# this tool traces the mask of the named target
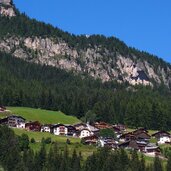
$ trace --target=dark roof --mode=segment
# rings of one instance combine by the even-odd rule
[[[41,126],[40,122],[38,121],[32,121],[34,122],[29,122],[25,124],[26,127],[32,125],[37,125]]]
[[[72,126],[75,126],[73,127],[85,126],[87,125],[84,123],[79,123]]]
[[[56,124],[51,126],[53,127],[51,128],[54,128],[62,126],[68,127],[63,124]]]
[[[94,135],[90,135],[92,136],[84,137],[81,139],[87,140],[98,139],[98,136]]]
[[[0,124],[7,123],[8,121],[8,117],[0,119]]]
[[[4,110],[6,110],[6,107],[5,107],[1,105],[0,104],[0,108]]]
[[[159,131],[151,135],[154,136],[164,136],[162,135],[166,136],[164,135],[170,136],[170,133],[166,131]]]
[[[150,139],[151,137],[148,133],[144,132],[142,132],[134,134],[136,138],[146,139]]]
[[[138,150],[139,148],[139,147],[136,141],[134,140],[131,140],[127,141],[123,143],[119,144],[119,147],[125,147],[132,148]]]
[[[131,132],[127,132],[129,133],[122,134],[120,137],[120,138],[124,138],[132,136],[134,134]]]
[[[65,126],[69,129],[73,129],[76,130],[76,128],[75,127],[71,125],[70,125]]]
[[[148,130],[144,128],[140,128],[132,132],[135,133],[133,134],[138,133],[144,132],[148,133]]]

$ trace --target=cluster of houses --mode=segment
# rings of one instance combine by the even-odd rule
[[[128,133],[125,126],[121,124],[113,125],[108,124],[104,122],[97,122],[93,124],[90,125],[89,123],[85,124],[86,123],[79,123],[74,125],[56,124],[46,124],[42,125],[41,123],[37,121],[31,122],[26,122],[26,119],[20,116],[12,115],[5,118],[1,119],[0,120],[0,124],[3,125],[8,125],[9,127],[16,128],[25,129],[29,131],[33,131],[46,132],[51,133],[55,135],[59,135],[77,137],[81,138],[82,142],[86,145],[96,145],[99,147],[105,147],[105,146],[109,147],[113,149],[121,148],[128,149],[134,149],[144,153],[152,156],[159,155],[160,155],[161,152],[159,146],[160,144],[171,143],[171,136],[169,132],[163,131],[159,131],[151,135],[150,135],[146,129],[142,128],[136,130]],[[114,132],[116,136],[115,138],[109,137],[100,137],[99,133],[101,129],[112,129]],[[157,143],[149,143],[152,138],[157,140]]]

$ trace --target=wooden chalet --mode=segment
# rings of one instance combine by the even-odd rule
[[[169,132],[165,131],[159,131],[157,132],[151,135],[156,138],[159,144],[171,143],[171,134]]]
[[[166,136],[170,136],[170,133],[166,131],[159,131],[151,135],[154,137],[158,139],[161,137]]]
[[[133,132],[134,137],[135,136],[137,141],[145,142],[149,142],[151,138],[151,136],[146,132]]]
[[[67,126],[68,131],[67,135],[70,136],[76,136],[76,128],[74,126],[70,125]]]
[[[74,126],[76,130],[81,130],[87,128],[87,125],[83,123],[80,123],[73,125]]]
[[[32,122],[30,122],[25,124],[25,129],[29,131],[33,131],[38,132],[41,130],[41,126],[40,122],[36,121]]]
[[[117,124],[113,125],[114,131],[115,129],[118,133],[118,131],[122,132],[126,131],[126,126],[122,124]]]
[[[120,140],[123,141],[128,141],[134,138],[135,139],[138,141],[143,142],[149,142],[149,141],[151,137],[147,132],[147,131],[142,130],[144,129],[139,129],[137,130],[136,130],[132,132],[126,133],[120,136]]]
[[[134,134],[138,134],[143,133],[143,132],[148,133],[148,130],[144,128],[138,128],[140,129],[135,129],[137,130],[133,131]]]
[[[66,126],[63,124],[55,124],[57,125],[53,125],[52,128],[52,133],[56,135],[67,135],[68,134],[68,130],[67,126]]]
[[[3,125],[8,125],[8,117],[0,119],[0,124]]]
[[[86,145],[96,145],[98,140],[98,136],[97,135],[93,135],[91,136],[90,136],[82,138],[82,143]]]
[[[118,145],[120,149],[121,148],[130,149],[133,150],[131,149],[136,150],[140,150],[139,146],[136,140],[128,140],[130,141],[126,141]]]
[[[93,135],[95,134],[88,129],[89,128],[85,128],[77,132],[77,136],[80,138],[88,137],[92,135]]]
[[[130,132],[128,133],[122,134],[119,139],[120,139],[121,142],[130,141],[128,140],[132,139],[132,137],[135,137],[132,132]]]
[[[98,129],[104,129],[111,128],[113,127],[109,124],[104,122],[95,122],[93,126],[97,128]]]
[[[42,125],[41,128],[41,132],[47,132],[51,133],[51,129],[52,125],[50,124],[44,124],[46,125]]]
[[[161,155],[161,148],[160,150],[159,146],[157,146],[154,144],[149,144],[145,147],[144,152],[144,153],[149,155],[153,156],[153,157],[157,155]]]
[[[19,129],[20,125],[25,125],[25,118],[24,118],[20,116],[12,115],[8,117],[8,126],[11,127],[18,127]]]

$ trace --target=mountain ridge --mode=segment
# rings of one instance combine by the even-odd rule
[[[154,84],[163,84],[170,88],[171,86],[171,65],[156,57],[144,52],[141,52],[133,48],[130,48],[124,43],[118,39],[111,37],[107,38],[101,35],[83,36],[76,36],[62,31],[49,25],[29,19],[28,17],[22,14],[17,14],[16,12],[15,6],[8,4],[14,4],[9,0],[1,0],[0,3],[7,3],[7,13],[1,12],[2,24],[2,30],[0,41],[0,50],[3,52],[9,53],[18,58],[31,62],[53,66],[68,71],[72,71],[75,73],[87,74],[96,79],[100,79],[105,82],[116,80],[120,83],[127,82],[132,85],[142,84],[146,86],[154,86]],[[8,28],[2,23],[8,21],[13,29]],[[12,6],[14,14],[8,13],[8,7],[10,10]],[[22,35],[18,31],[23,31]]]

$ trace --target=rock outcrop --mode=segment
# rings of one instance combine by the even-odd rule
[[[10,0],[0,0],[0,15],[9,17],[13,17],[17,15],[16,14],[14,8],[12,4],[12,1]]]
[[[152,80],[156,81],[158,83],[164,82],[168,87],[171,80],[171,75],[167,75],[171,73],[171,70],[168,66],[167,72],[162,68],[158,67],[158,72],[155,71],[153,66],[148,63],[148,61],[139,61],[134,55],[134,60],[117,53],[115,57],[112,58],[113,53],[108,51],[107,49],[103,50],[103,53],[99,53],[101,49],[100,47],[77,50],[73,48],[69,47],[67,43],[61,40],[48,37],[47,38],[35,37],[3,37],[5,38],[0,40],[0,50],[8,53],[12,53],[15,57],[20,58],[29,62],[48,65],[56,67],[77,73],[87,73],[91,76],[95,78],[100,78],[104,82],[113,80],[117,80],[119,82],[128,82],[133,85],[139,84],[148,85],[153,85]],[[115,60],[111,59],[115,58]]]

